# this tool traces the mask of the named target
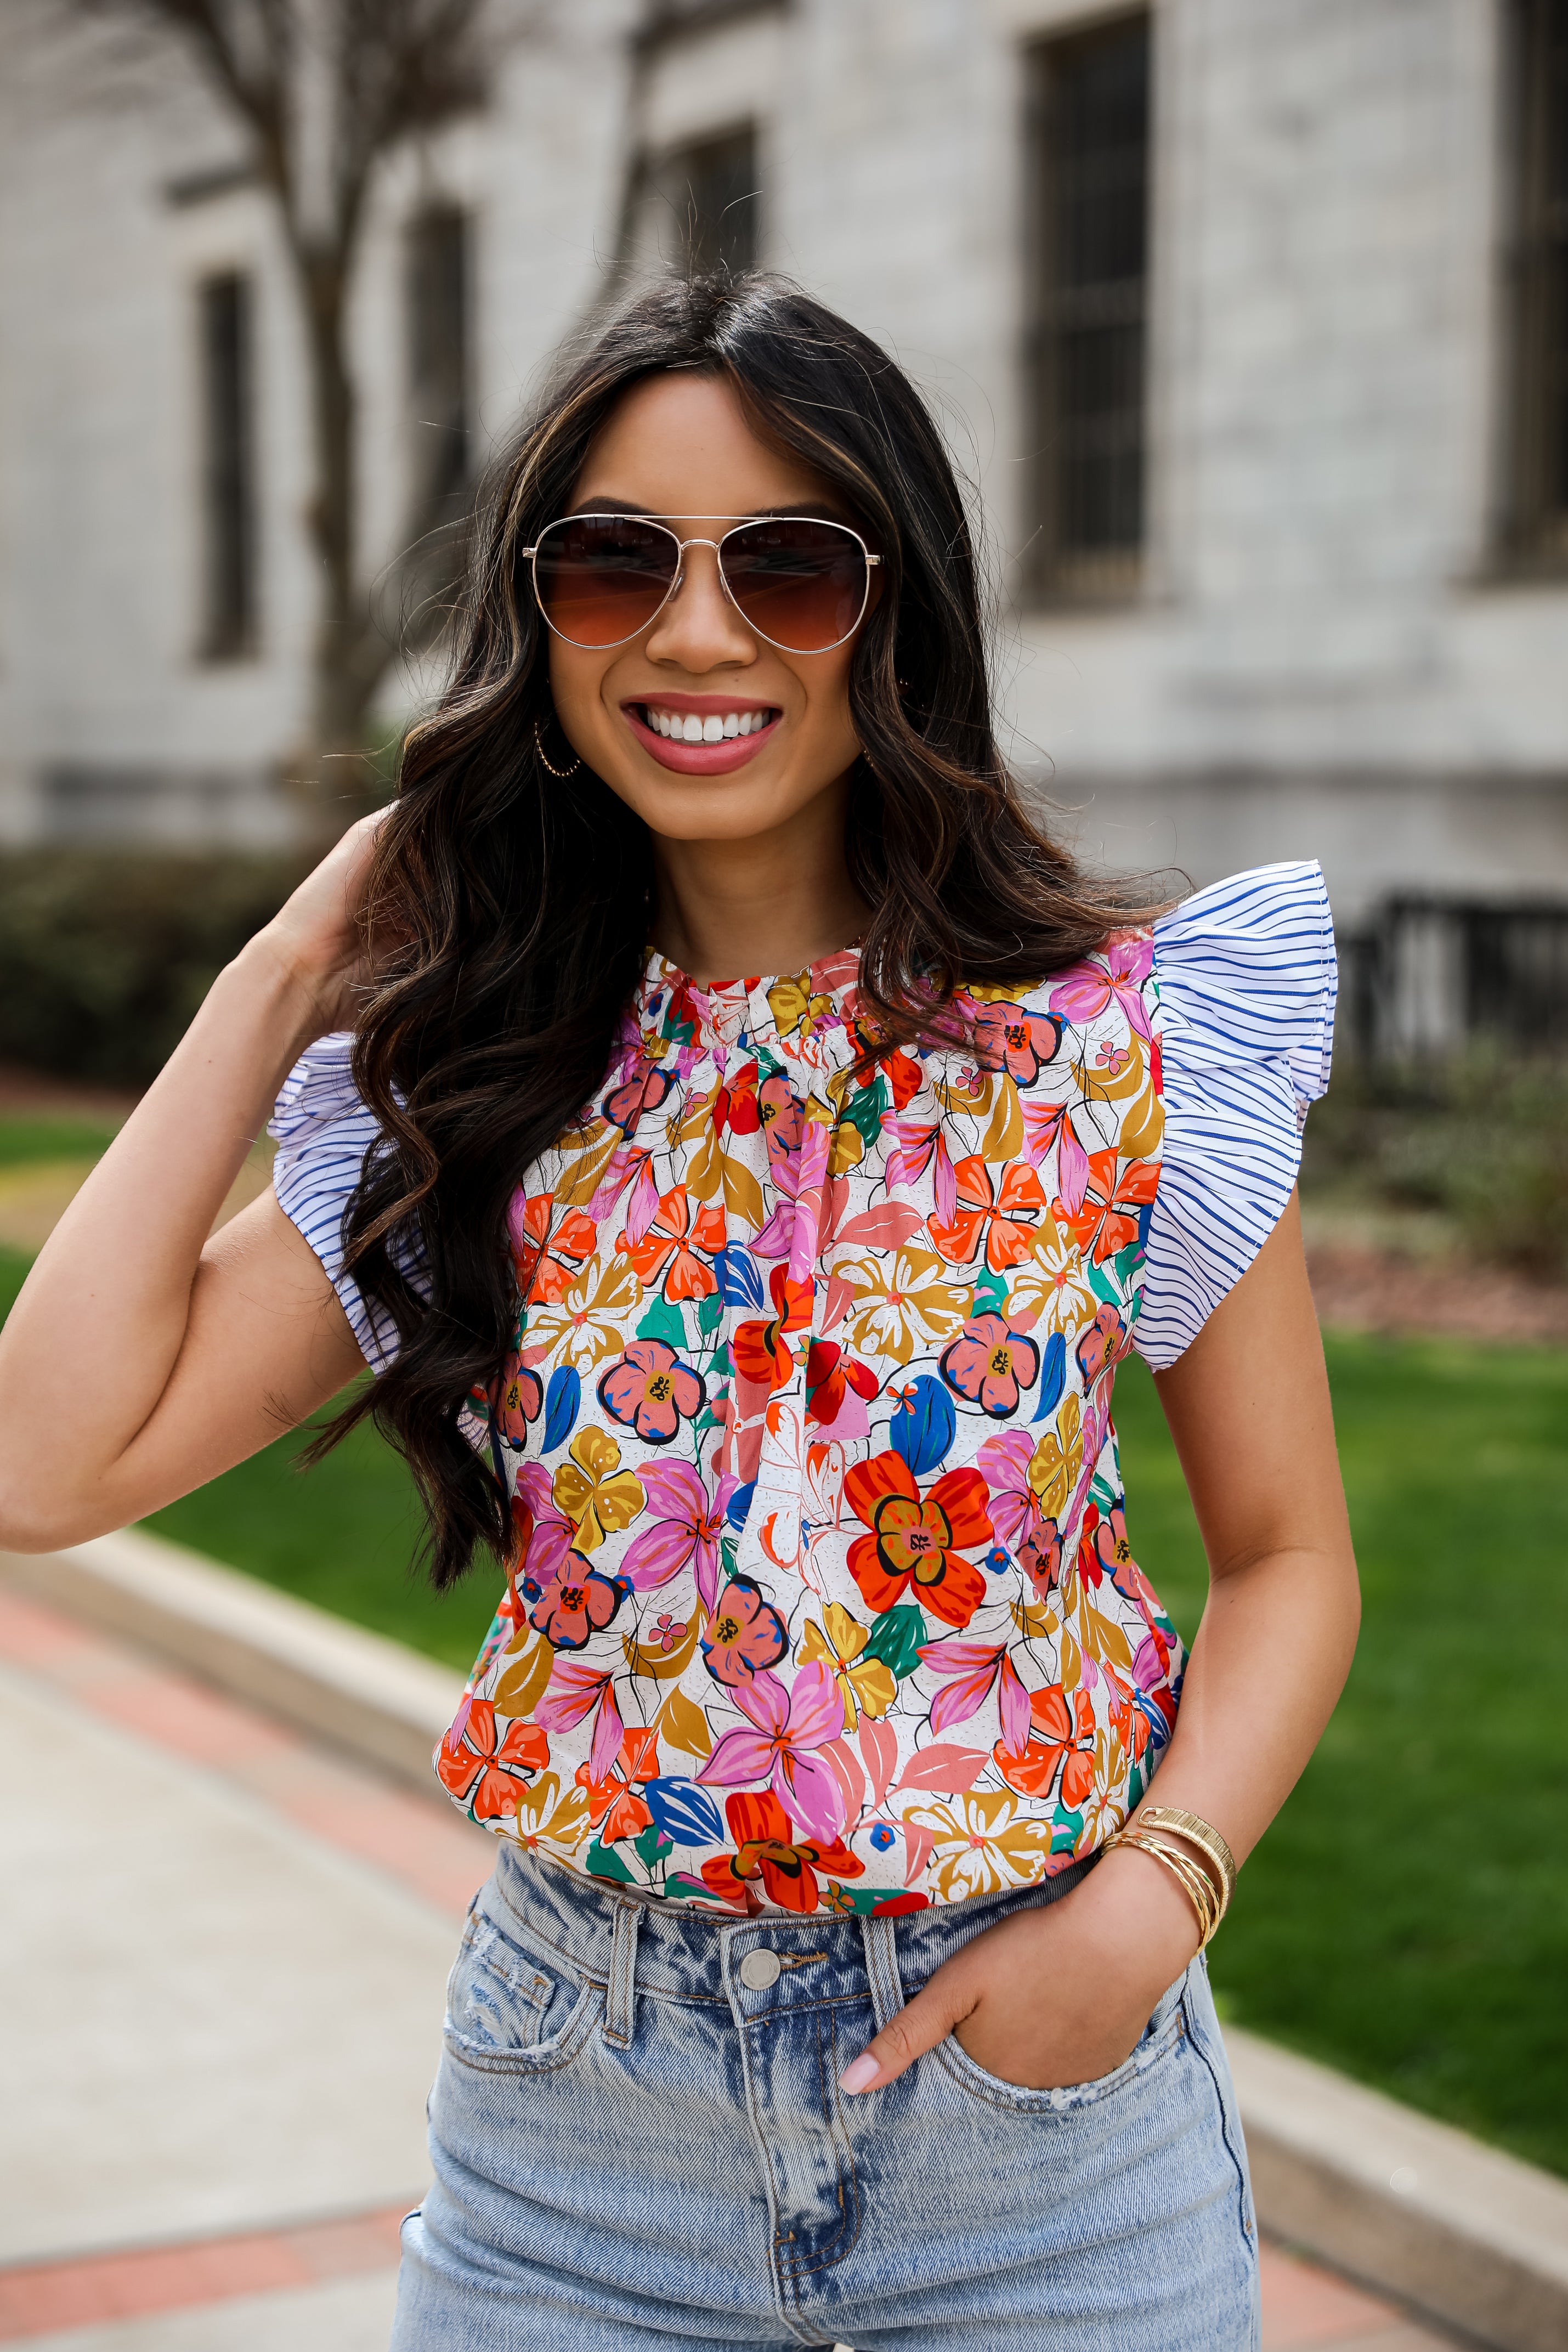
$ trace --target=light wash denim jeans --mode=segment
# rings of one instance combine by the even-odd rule
[[[1257,2240],[1239,2120],[1202,1961],[1165,1994],[1134,2054],[1104,2078],[1064,2089],[1030,2092],[988,2075],[949,2038],[884,2091],[841,2099],[839,2072],[946,1958],[1013,1906],[1056,1898],[1080,1872],[1039,1889],[892,1918],[768,1916],[734,1923],[600,1887],[504,1846],[495,1875],[475,1900],[449,1987],[445,2049],[429,2110],[434,2185],[407,2223],[392,2352],[711,2352],[714,2347],[849,2345],[863,2352],[1251,2352],[1258,2344]]]

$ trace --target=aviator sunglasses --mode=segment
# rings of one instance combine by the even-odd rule
[[[869,603],[871,567],[882,562],[852,528],[823,518],[783,518],[740,520],[719,540],[683,539],[666,524],[686,519],[585,512],[552,522],[523,554],[530,561],[534,592],[548,625],[565,641],[582,649],[607,650],[644,634],[682,582],[685,549],[695,545],[714,548],[725,593],[753,632],[779,649],[804,655],[832,650],[855,632]]]

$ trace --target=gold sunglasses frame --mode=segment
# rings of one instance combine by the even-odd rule
[[[654,625],[684,583],[685,551],[690,547],[702,545],[713,550],[722,592],[746,626],[765,643],[782,652],[810,657],[837,649],[853,636],[864,619],[871,599],[871,569],[882,565],[883,558],[870,549],[862,535],[836,518],[804,515],[724,517],[733,526],[716,541],[700,535],[684,540],[667,525],[696,518],[682,515],[634,515],[592,510],[559,518],[549,525],[534,544],[520,551],[530,565],[530,580],[536,603],[548,628],[577,650],[611,651],[643,636]],[[771,520],[792,522],[814,522],[843,533],[860,546],[866,571],[862,604],[852,626],[830,645],[808,649],[790,647],[770,637],[749,618],[735,596],[725,573],[721,551],[728,540],[747,528],[764,527]],[[660,530],[675,544],[676,566],[671,583],[649,620],[622,638],[602,646],[587,646],[570,637],[552,620],[540,592],[537,571],[538,552],[548,533],[569,523],[586,520],[636,521]]]

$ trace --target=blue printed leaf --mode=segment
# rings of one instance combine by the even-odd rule
[[[755,1480],[737,1488],[729,1498],[726,1514],[728,1524],[737,1530],[744,1528],[755,1489]],[[732,1570],[734,1562],[727,1562]]]
[[[717,1805],[706,1790],[690,1780],[675,1777],[663,1777],[645,1782],[643,1792],[658,1830],[672,1843],[694,1847],[726,1843],[726,1827]]]
[[[914,1398],[901,1404],[893,1416],[889,1432],[893,1447],[902,1455],[912,1474],[918,1478],[936,1469],[948,1453],[956,1435],[956,1414],[953,1402],[942,1382],[928,1375],[921,1375],[915,1382]]]
[[[1037,1423],[1046,1419],[1054,1412],[1061,1400],[1065,1383],[1066,1358],[1066,1343],[1064,1335],[1059,1330],[1051,1334],[1041,1352],[1040,1392],[1032,1420]]]
[[[754,1258],[742,1243],[731,1243],[716,1254],[713,1263],[719,1287],[718,1295],[724,1305],[761,1309],[765,1296],[760,1272]]]
[[[547,1389],[545,1426],[541,1451],[549,1454],[565,1443],[575,1426],[580,1403],[580,1380],[578,1371],[570,1366],[561,1366],[551,1376]]]

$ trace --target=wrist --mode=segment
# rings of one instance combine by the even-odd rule
[[[1134,1848],[1118,1848],[1103,1856],[1070,1900],[1085,1905],[1111,1949],[1134,1950],[1147,1955],[1149,1965],[1164,1987],[1186,1969],[1201,1947],[1201,1930],[1194,1907],[1178,1883],[1161,1865]]]
[[[332,1017],[339,986],[332,976],[315,971],[287,937],[269,924],[249,940],[220,976],[218,985],[244,994],[262,1014],[291,1065],[308,1046],[337,1025]]]

